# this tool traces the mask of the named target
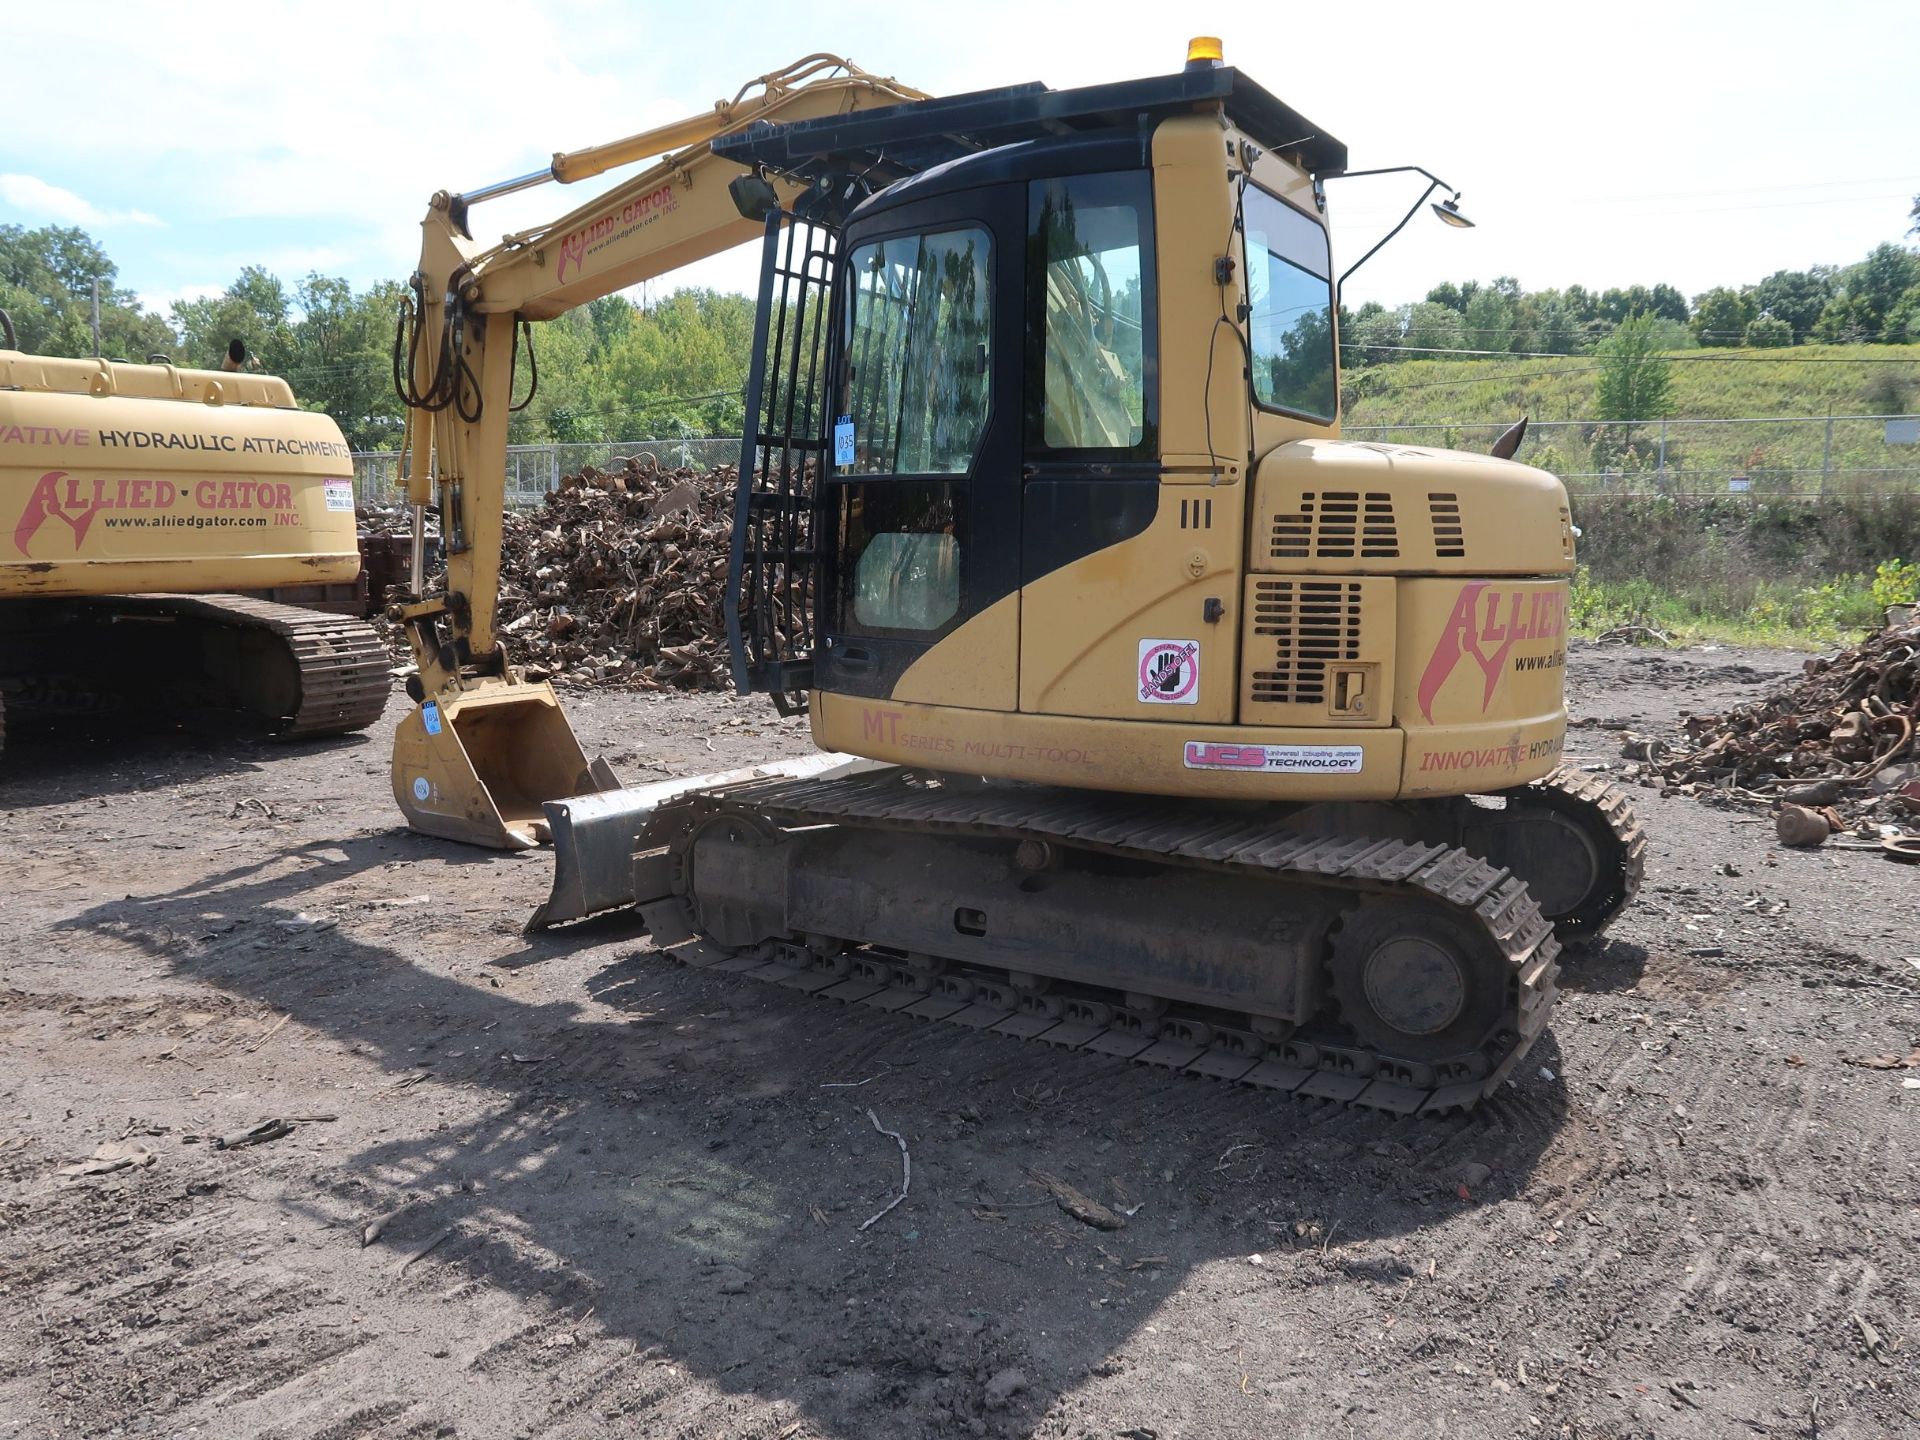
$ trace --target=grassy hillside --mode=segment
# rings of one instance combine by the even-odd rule
[[[1808,346],[1779,351],[1701,349],[1672,352],[1675,416],[1709,418],[1882,413],[1876,402],[1889,374],[1906,382],[1909,409],[1920,394],[1920,347],[1902,345]],[[1550,359],[1426,359],[1348,371],[1346,423],[1370,425],[1509,423],[1524,413],[1541,422],[1586,419],[1594,413],[1599,364],[1593,356],[1573,356]]]
[[[1535,424],[1520,458],[1566,477],[1571,488],[1655,488],[1688,491],[1725,491],[1730,476],[1746,475],[1756,493],[1778,493],[1827,489],[1877,491],[1920,481],[1920,448],[1887,446],[1883,424],[1863,421],[1810,424],[1773,423],[1760,418],[1905,413],[1920,405],[1920,346],[1863,345],[1843,347],[1806,346],[1787,351],[1691,350],[1673,352],[1673,417],[1665,428],[1665,475],[1656,488],[1645,474],[1658,466],[1661,426],[1643,423],[1628,434],[1589,425],[1567,425],[1594,414],[1600,367],[1596,358],[1417,360],[1348,372],[1344,422],[1349,428],[1441,425],[1446,430],[1393,432],[1388,438],[1482,449],[1499,429],[1526,414]],[[1751,421],[1737,426],[1688,423],[1722,418]],[[1621,476],[1601,482],[1578,478],[1603,472]]]
[[[1675,419],[1667,423],[1666,475],[1653,474],[1660,426],[1639,426],[1629,452],[1595,426],[1565,424],[1593,415],[1599,370],[1595,358],[1417,360],[1347,373],[1346,427],[1441,425],[1440,431],[1398,431],[1389,438],[1484,450],[1498,431],[1524,414],[1535,422],[1519,458],[1565,476],[1584,535],[1574,611],[1582,629],[1642,622],[1679,637],[1826,645],[1843,633],[1874,623],[1883,602],[1872,594],[1872,572],[1881,562],[1920,554],[1920,447],[1888,447],[1882,424],[1838,421],[1829,453],[1825,423],[1794,425],[1757,417],[1855,415],[1920,409],[1920,346],[1807,347],[1787,351],[1693,350],[1672,352]],[[1729,495],[1726,481],[1735,474],[1749,476],[1750,493]],[[1715,355],[1778,363],[1716,363]],[[1739,425],[1687,424],[1702,420],[1751,420]]]

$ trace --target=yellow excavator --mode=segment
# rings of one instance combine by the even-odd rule
[[[556,845],[555,891],[536,924],[636,904],[657,944],[681,958],[839,1000],[1401,1114],[1467,1108],[1497,1087],[1547,1025],[1562,942],[1598,936],[1639,885],[1646,841],[1617,789],[1560,767],[1572,526],[1561,483],[1510,458],[1520,429],[1483,455],[1339,439],[1338,284],[1327,235],[1327,187],[1348,171],[1346,147],[1221,59],[1217,41],[1199,40],[1178,73],[1064,91],[1031,84],[936,99],[817,56],[700,117],[476,193],[434,197],[402,350],[416,519],[437,502],[450,559],[443,593],[398,606],[420,667],[394,749],[394,795],[417,830],[492,846]],[[626,790],[581,752],[552,690],[512,667],[493,629],[508,404],[526,325],[758,233],[764,256],[726,602],[736,686],[808,715],[820,756],[783,766]],[[470,206],[487,195],[657,154],[686,146],[554,224],[482,248],[469,235]],[[1434,208],[1458,225],[1457,192]]]
[[[244,345],[234,341],[225,370],[43,356],[19,351],[10,321],[0,313],[0,709],[60,722],[106,711],[201,724],[216,718],[292,740],[361,730],[380,716],[391,688],[388,652],[353,600],[359,566],[350,451],[331,418],[298,409],[286,381],[243,371]]]

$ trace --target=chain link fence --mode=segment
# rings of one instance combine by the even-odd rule
[[[1920,487],[1920,416],[1877,415],[1619,422],[1581,420],[1532,422],[1518,458],[1559,475],[1574,494],[1755,495],[1773,497],[1812,497],[1831,494],[1908,493]],[[663,466],[705,469],[739,462],[739,437],[675,438],[633,441],[509,446],[507,452],[507,503],[514,508],[536,505],[567,476],[587,467],[612,468],[628,457],[651,455]],[[1488,424],[1346,425],[1345,438],[1486,452],[1507,425]],[[356,497],[361,505],[388,506],[404,503],[399,452],[355,453]]]
[[[1874,415],[1616,422],[1584,420],[1531,422],[1518,459],[1556,473],[1574,494],[1753,495],[1775,497],[1813,497],[1830,494],[1906,493],[1920,487],[1920,416]],[[1486,452],[1508,425],[1492,424],[1344,425],[1345,438]]]
[[[610,470],[627,458],[650,456],[665,468],[691,467],[702,470],[739,463],[741,440],[736,437],[673,438],[632,441],[507,446],[506,503],[511,508],[525,508],[540,504],[546,494],[559,488],[561,476],[580,473],[588,466]],[[388,507],[404,504],[405,490],[401,451],[354,452],[355,499],[362,507]]]

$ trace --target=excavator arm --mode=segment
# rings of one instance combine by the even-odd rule
[[[395,344],[395,381],[406,409],[407,490],[414,517],[413,597],[391,612],[407,629],[420,675],[409,690],[418,704],[396,735],[393,781],[396,798],[416,829],[476,843],[516,849],[544,839],[541,804],[607,788],[588,769],[549,685],[528,683],[509,665],[494,628],[503,532],[507,435],[516,389],[533,383],[532,322],[543,320],[754,238],[764,227],[742,216],[728,185],[749,172],[715,153],[712,141],[760,121],[795,121],[928,98],[924,93],[866,72],[838,57],[818,53],[755,80],[710,111],[607,144],[555,155],[549,169],[462,194],[437,192],[422,223],[422,252]],[[549,224],[482,246],[472,236],[471,209],[486,199],[549,182],[575,183],[658,155],[655,163]],[[437,504],[448,567],[445,594],[423,599],[421,565],[425,510]],[[799,193],[794,182],[771,173],[760,177],[783,206]]]

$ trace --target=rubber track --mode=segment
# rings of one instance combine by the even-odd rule
[[[1032,788],[911,789],[893,771],[838,779],[758,782],[699,794],[659,813],[664,826],[732,814],[795,826],[842,824],[1013,840],[1038,838],[1106,854],[1231,873],[1259,871],[1291,882],[1378,894],[1420,895],[1447,906],[1479,929],[1506,960],[1513,980],[1513,1010],[1482,1055],[1432,1065],[1354,1049],[1349,1041],[1315,1035],[1309,1026],[1262,1056],[1144,1035],[1122,1025],[1106,1029],[935,993],[923,997],[877,981],[878,969],[849,980],[830,968],[796,968],[805,952],[788,944],[786,960],[728,952],[697,937],[678,901],[667,902],[683,923],[676,934],[658,906],[646,907],[658,943],[686,963],[742,972],[831,998],[1100,1053],[1230,1081],[1401,1114],[1463,1111],[1497,1089],[1544,1030],[1556,995],[1558,942],[1521,880],[1457,847],[1399,840],[1310,838],[1282,831],[1259,819],[1200,810],[1170,814],[1158,804],[1149,815],[1130,797]]]
[[[365,729],[382,715],[391,689],[390,658],[380,638],[365,620],[239,595],[144,595],[124,597],[149,613],[170,613],[216,623],[264,629],[284,640],[293,655],[299,672],[300,700],[292,716],[264,718],[280,721],[274,732],[275,739],[289,740],[346,733]]]
[[[1644,882],[1648,841],[1625,791],[1602,776],[1562,767],[1543,779],[1514,793],[1524,797],[1529,792],[1549,791],[1561,802],[1554,806],[1564,813],[1580,813],[1606,833],[1618,867],[1617,881],[1611,895],[1596,910],[1579,912],[1565,917],[1556,925],[1556,935],[1564,943],[1596,941],[1633,899]]]

